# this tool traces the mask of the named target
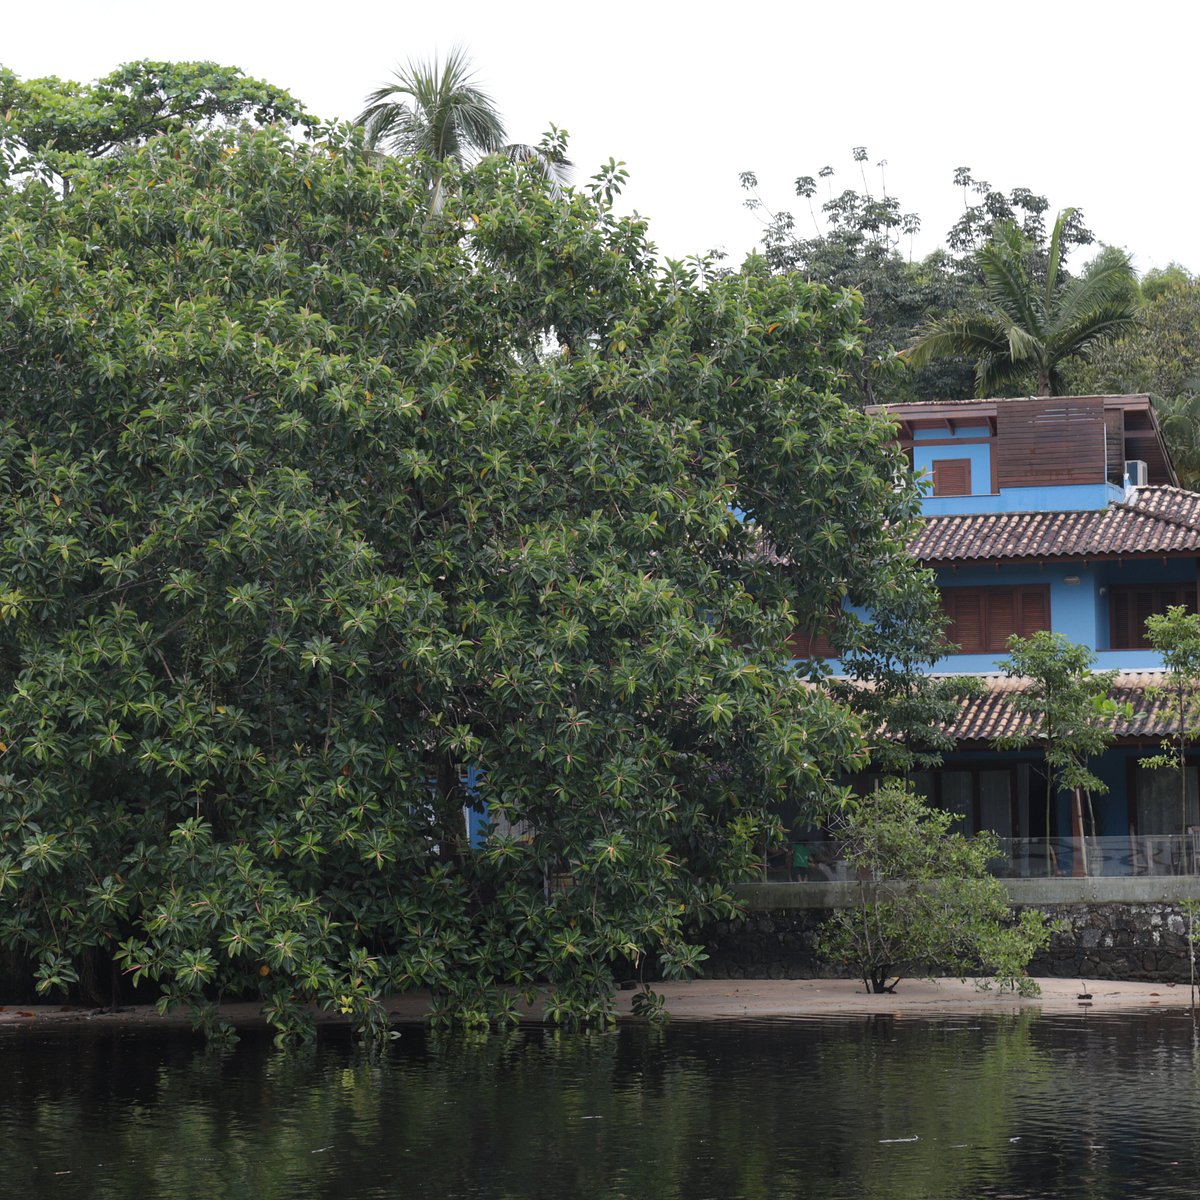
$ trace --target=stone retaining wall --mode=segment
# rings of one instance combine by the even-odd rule
[[[1190,981],[1190,970],[1186,915],[1178,904],[1109,904],[1039,907],[1062,930],[1053,934],[1050,946],[1032,961],[1029,974],[1087,979],[1121,979],[1181,983]]]
[[[1154,903],[1089,903],[1036,905],[1057,926],[1048,948],[1030,963],[1030,975],[1101,980],[1114,979],[1185,983],[1190,979],[1186,917],[1179,903],[1166,901]],[[851,974],[817,959],[812,948],[816,928],[829,914],[830,908],[790,907],[765,908],[755,905],[740,919],[715,923],[703,932],[710,957],[703,972],[709,978],[799,978],[836,977]]]

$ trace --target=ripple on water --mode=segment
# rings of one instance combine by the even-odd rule
[[[631,1027],[612,1033],[573,1036],[532,1029],[486,1039],[438,1038],[413,1028],[375,1057],[336,1035],[305,1052],[283,1053],[254,1037],[227,1053],[207,1052],[193,1038],[79,1029],[0,1036],[0,1194],[25,1197],[183,1198],[468,1197],[483,1200],[625,1197],[689,1200],[803,1196],[871,1199],[1195,1196],[1200,1175],[1200,1039],[1188,1013],[1067,1014],[897,1020],[890,1016],[679,1023],[661,1032]]]

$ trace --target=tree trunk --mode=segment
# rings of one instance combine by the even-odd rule
[[[1086,835],[1083,818],[1081,789],[1076,788],[1072,790],[1072,835],[1075,845],[1074,860],[1072,874],[1076,876],[1085,876],[1089,874],[1087,858]]]
[[[871,971],[870,990],[875,994],[893,993],[896,985],[887,986],[887,979],[891,972],[889,963],[881,967],[873,967]]]
[[[466,833],[457,765],[447,756],[440,762],[436,779],[440,856],[442,860],[460,863],[464,860]]]

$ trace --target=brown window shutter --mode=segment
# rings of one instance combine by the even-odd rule
[[[942,607],[950,621],[946,634],[948,641],[958,644],[960,653],[1001,653],[1007,650],[1007,640],[1015,633],[1027,638],[1033,633],[1050,627],[1049,592],[1047,586],[1025,587],[941,588]]]
[[[1019,608],[1019,617],[1017,631],[1021,636],[1026,638],[1039,631],[1050,629],[1049,594],[1047,587],[1032,587],[1018,590],[1017,601]]]
[[[1016,593],[1008,589],[995,589],[988,593],[988,606],[987,643],[990,648],[1006,648],[1009,637],[1018,632],[1018,599]]]
[[[942,590],[942,607],[951,622],[946,631],[947,640],[959,646],[959,653],[978,653],[984,648],[984,620],[983,595],[980,589],[960,588]]]
[[[1196,588],[1187,584],[1175,584],[1152,588],[1133,586],[1113,586],[1109,590],[1110,626],[1110,646],[1114,649],[1134,649],[1149,646],[1145,624],[1150,615],[1165,614],[1168,608],[1178,605],[1193,613],[1197,611]]]
[[[1113,587],[1110,591],[1110,645],[1114,648],[1129,648],[1134,635],[1131,629],[1129,596],[1125,589]]]
[[[787,641],[794,658],[830,658],[837,657],[838,653],[826,634],[813,632],[808,630],[796,630]]]
[[[1136,640],[1133,645],[1140,647],[1148,645],[1146,630],[1146,620],[1155,613],[1157,596],[1153,590],[1140,589],[1135,595],[1133,606],[1136,625]]]
[[[944,459],[933,461],[933,497],[971,495],[970,459]]]

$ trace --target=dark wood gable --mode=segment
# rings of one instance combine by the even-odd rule
[[[1105,477],[1105,462],[1111,435],[1105,423],[1103,397],[1078,398],[1042,398],[1008,401],[997,407],[997,431],[996,446],[998,487],[1003,488],[1102,482]]]

